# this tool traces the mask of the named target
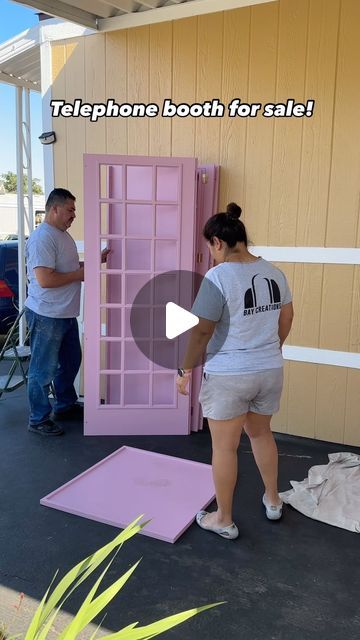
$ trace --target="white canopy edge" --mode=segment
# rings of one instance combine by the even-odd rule
[[[41,59],[40,48],[43,43],[72,38],[96,33],[96,31],[73,23],[65,22],[59,19],[51,19],[37,25],[0,44],[0,82],[4,82],[15,86],[27,88],[39,92],[41,91]]]
[[[132,28],[140,26],[218,12],[272,2],[279,2],[279,0],[167,0],[166,4],[160,7],[156,5],[161,4],[156,0],[106,0],[61,0],[12,0],[15,2],[29,6],[37,10],[86,27],[103,32]]]
[[[163,7],[146,11],[100,19],[98,21],[98,30],[101,32],[106,32],[137,27],[152,24],[186,18],[201,15],[224,11],[272,2],[277,2],[280,0],[220,0],[193,0],[193,1],[175,5]]]

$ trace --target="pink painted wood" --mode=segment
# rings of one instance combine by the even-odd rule
[[[190,398],[177,395],[175,384],[175,368],[171,371],[157,367],[143,357],[133,340],[129,322],[132,301],[142,286],[158,273],[176,270],[192,270],[194,265],[195,235],[196,160],[192,158],[159,158],[138,156],[84,155],[85,207],[85,404],[84,431],[86,435],[188,434],[189,430]],[[106,266],[100,264],[100,248],[105,241],[112,250]],[[144,329],[149,321],[151,302],[148,310],[144,312]],[[189,291],[189,309],[191,305],[191,292]]]
[[[211,266],[211,256],[202,233],[203,228],[207,220],[218,211],[219,166],[215,165],[200,165],[197,170],[197,205],[196,248],[196,257],[195,270],[203,276]],[[203,419],[200,405],[198,401],[199,391],[200,393],[202,369],[198,367],[194,371],[192,377],[192,387],[191,394],[192,402],[190,423],[192,431],[197,431],[202,429]]]
[[[196,512],[206,507],[214,498],[214,489],[210,465],[168,456],[124,446],[97,464],[40,500],[42,505],[122,528],[144,513],[144,519],[152,519],[141,532],[145,535],[169,542],[174,543],[193,521]]]

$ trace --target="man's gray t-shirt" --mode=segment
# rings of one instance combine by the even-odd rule
[[[28,296],[25,302],[26,307],[41,315],[53,318],[73,318],[78,316],[80,311],[80,302],[81,282],[75,282],[58,287],[50,288],[44,288],[39,285],[34,271],[35,267],[46,267],[62,273],[76,271],[80,267],[78,254],[75,242],[67,231],[62,231],[44,221],[32,232],[26,244],[26,254],[28,281]]]
[[[214,333],[207,346],[207,356],[204,370],[209,373],[228,374],[244,373],[282,367],[283,363],[278,333],[278,325],[281,306],[290,302],[292,298],[286,278],[282,271],[260,257],[258,260],[250,263],[234,262],[221,263],[208,271],[203,280],[191,312],[200,317],[217,322]],[[207,280],[214,284],[209,286]]]

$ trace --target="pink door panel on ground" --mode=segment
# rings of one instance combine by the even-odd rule
[[[164,272],[173,272],[163,279],[163,294],[165,299],[175,288],[178,270],[192,271],[194,265],[195,241],[196,159],[190,158],[162,158],[131,156],[103,156],[86,154],[84,159],[85,211],[85,435],[185,434],[189,432],[190,398],[176,395],[175,372],[178,365],[176,349],[173,349],[173,369],[165,369],[145,357],[134,341],[130,324],[131,307],[139,290],[154,277]],[[151,291],[146,299],[141,300],[145,312],[140,317],[137,333],[145,342],[150,340],[156,310],[152,306]],[[112,250],[106,265],[100,263],[101,247],[105,244]],[[173,348],[169,340],[159,347],[168,350]],[[193,293],[189,290],[187,304],[191,306]]]

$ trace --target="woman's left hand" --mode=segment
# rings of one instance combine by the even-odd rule
[[[176,381],[177,388],[179,393],[186,396],[190,394],[187,388],[191,376],[188,374],[183,375],[185,376],[179,376],[178,374]]]

